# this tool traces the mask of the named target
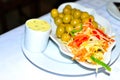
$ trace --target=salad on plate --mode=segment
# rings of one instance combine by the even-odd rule
[[[93,66],[99,65],[110,71],[111,69],[108,64],[110,60],[110,56],[112,49],[115,44],[115,36],[113,35],[112,34],[110,27],[110,26],[105,27],[105,26],[101,24],[108,24],[103,22],[107,22],[108,21],[104,21],[105,19],[96,14],[96,12],[92,9],[88,9],[78,4],[74,3],[64,3],[57,9],[53,9],[51,10],[51,14],[52,26],[54,27],[53,32],[50,36],[58,45],[63,53],[72,55],[72,60],[75,60],[84,65],[89,67],[92,65]],[[102,19],[103,19],[103,21],[101,21]],[[89,64],[90,66],[88,66]]]

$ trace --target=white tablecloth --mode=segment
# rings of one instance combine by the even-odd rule
[[[16,28],[6,33],[1,35],[0,38],[0,80],[96,80],[95,75],[91,75],[82,77],[70,77],[60,76],[48,73],[39,69],[32,64],[27,60],[23,54],[22,50],[21,49],[21,43],[24,33],[24,26],[26,25],[22,24],[24,25],[19,26]],[[81,0],[76,2],[84,6],[88,7],[93,8],[95,9],[97,13],[106,18],[110,21],[112,25],[118,34],[119,34],[120,30],[120,21],[117,20],[110,15],[106,10],[106,6],[109,0]],[[100,80],[118,80],[120,72],[120,58],[114,63],[115,64],[111,66],[112,68],[111,74],[109,76],[103,73],[99,73],[97,79]],[[49,14],[47,14],[41,17],[40,18],[47,20],[49,20]]]

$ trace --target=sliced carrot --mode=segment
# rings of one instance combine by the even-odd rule
[[[83,42],[88,40],[89,38],[89,36],[84,34],[79,34],[73,38],[75,39],[70,43],[69,42],[69,46],[76,47],[80,47],[80,46]]]

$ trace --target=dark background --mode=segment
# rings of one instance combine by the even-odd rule
[[[24,6],[22,6],[22,11],[24,14],[23,13],[21,17],[20,13],[22,13],[17,9],[19,8],[15,8],[5,12],[4,15],[4,16],[2,15],[4,14],[0,14],[0,30],[0,34],[2,34],[20,25],[24,24],[27,19],[33,18],[37,18],[51,11],[52,8],[56,8],[61,4],[65,2],[73,2],[77,0],[38,0],[39,1],[38,4],[34,3],[32,4],[28,4]],[[1,17],[4,17],[5,18],[6,21],[4,21],[4,24],[1,19],[2,19]],[[8,2],[13,0],[0,0],[1,1]],[[36,5],[37,5],[36,12],[34,8],[30,8],[33,7]],[[3,12],[2,9],[4,8],[1,8],[0,11]],[[7,4],[9,5],[8,7],[10,6],[11,8],[12,5]],[[17,2],[13,3],[16,4],[17,4]],[[34,13],[34,14],[32,13],[33,11]],[[2,6],[1,4],[0,7]],[[37,0],[35,0],[33,0],[35,1]]]

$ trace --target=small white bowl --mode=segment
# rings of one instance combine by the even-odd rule
[[[48,43],[50,31],[51,31],[51,25],[47,22],[43,20],[37,19],[30,19],[26,21],[25,26],[25,32],[24,41],[24,45],[27,50],[31,52],[37,52],[35,53],[42,52],[46,49]],[[48,27],[48,29],[45,28]]]

